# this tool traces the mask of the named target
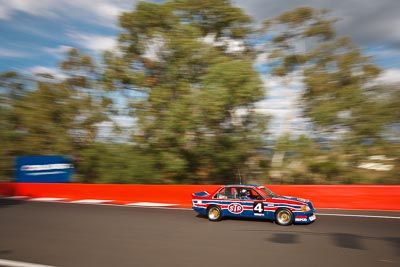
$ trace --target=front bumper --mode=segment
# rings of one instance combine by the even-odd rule
[[[314,214],[315,210],[308,212],[300,212],[294,213],[294,223],[299,224],[308,224],[314,222],[316,219],[316,215]]]

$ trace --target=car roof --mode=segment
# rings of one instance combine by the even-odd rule
[[[262,185],[256,184],[231,184],[229,185],[224,185],[224,187],[257,187]]]

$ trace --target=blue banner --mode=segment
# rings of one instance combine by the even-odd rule
[[[73,172],[73,165],[69,159],[65,157],[61,156],[21,156],[16,158],[15,182],[17,182],[60,183],[70,182],[71,177]]]

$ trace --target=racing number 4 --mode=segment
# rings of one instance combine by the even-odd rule
[[[253,206],[253,209],[254,213],[263,213],[264,211],[264,206],[262,202],[255,202]]]

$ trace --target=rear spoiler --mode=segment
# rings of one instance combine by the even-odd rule
[[[202,191],[200,192],[196,192],[192,193],[192,196],[195,197],[202,197],[209,196],[210,194],[210,193],[206,191]]]

